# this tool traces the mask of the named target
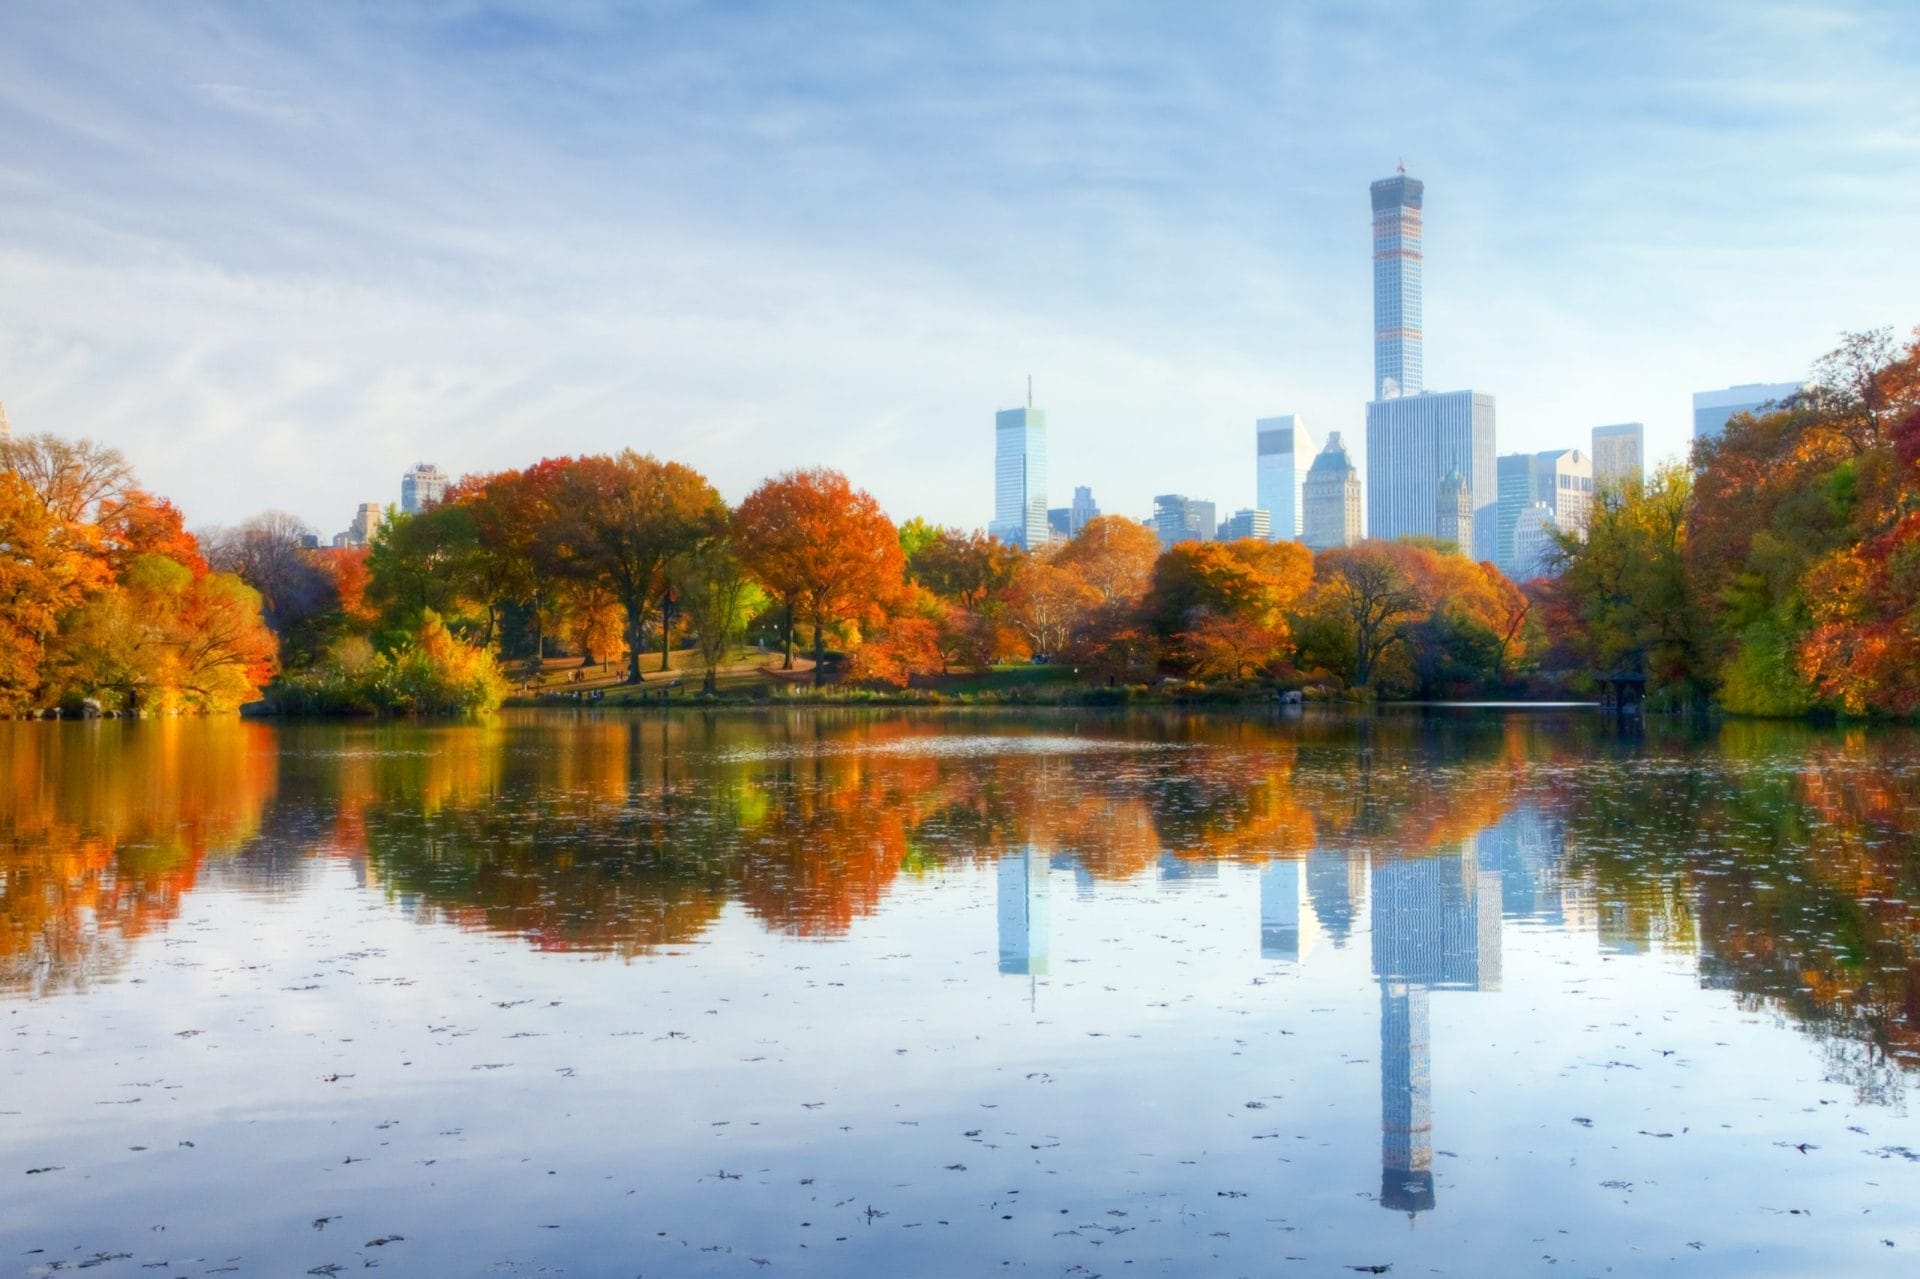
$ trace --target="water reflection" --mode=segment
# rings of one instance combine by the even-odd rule
[[[995,877],[999,971],[1044,980],[1062,914],[1124,880],[1168,894],[1214,890],[1222,863],[1258,866],[1260,955],[1300,966],[1317,938],[1337,952],[1366,930],[1381,1001],[1383,1204],[1414,1211],[1433,1205],[1428,1004],[1432,993],[1499,989],[1502,917],[1589,935],[1610,953],[1696,954],[1701,982],[1796,1023],[1821,1042],[1832,1074],[1872,1101],[1895,1101],[1920,1058],[1919,791],[1912,737],[1733,725],[1701,739],[1665,734],[1622,745],[1591,724],[1516,719],[1435,723],[1409,719],[1259,723],[1191,717],[928,718],[807,713],[753,717],[508,717],[487,726],[270,728],[242,722],[0,726],[0,988],[34,996],[83,989],[124,966],[130,946],[173,920],[198,886],[287,894],[336,865],[422,922],[508,936],[533,949],[638,957],[700,943],[731,908],[783,937],[837,938],[877,912],[901,881],[972,870]],[[1077,891],[1050,901],[1055,868]]]
[[[243,722],[193,723],[157,720],[126,733],[117,725],[83,724],[43,733],[28,725],[5,725],[0,763],[0,991],[44,995],[84,989],[121,968],[131,942],[168,925],[198,882],[206,858],[229,855],[257,833],[276,784],[276,746],[270,731]]]

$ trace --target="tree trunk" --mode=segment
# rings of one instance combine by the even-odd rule
[[[792,671],[794,663],[794,629],[793,624],[794,612],[792,603],[790,599],[785,604],[785,658],[783,670]]]
[[[664,595],[661,604],[662,630],[662,649],[660,669],[663,673],[669,670],[670,639],[672,612],[671,598]]]
[[[825,636],[824,627],[816,613],[814,636],[814,683],[816,687],[823,685],[824,681]]]
[[[643,681],[641,665],[643,606],[639,601],[632,601],[625,609],[627,623],[626,630],[629,669],[627,683],[639,686]]]

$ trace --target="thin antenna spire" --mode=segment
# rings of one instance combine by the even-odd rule
[[[1400,175],[1404,175],[1407,172],[1404,164],[1404,157],[1400,157],[1397,162],[1397,171]]]

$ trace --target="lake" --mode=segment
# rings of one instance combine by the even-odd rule
[[[808,712],[726,713],[508,712],[489,722],[435,726],[175,721],[0,726],[0,1273],[331,1275],[373,1267],[420,1275],[1557,1274],[1792,1275],[1907,1271],[1920,1265],[1920,736],[1737,723],[1621,736],[1597,715],[1442,712],[1256,719],[1174,714]]]

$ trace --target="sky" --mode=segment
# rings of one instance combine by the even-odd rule
[[[17,431],[85,436],[117,447],[199,527],[281,508],[332,534],[362,501],[395,502],[404,468],[424,459],[455,475],[628,447],[695,465],[733,502],[769,474],[809,464],[842,468],[895,516],[980,528],[992,517],[993,411],[1034,399],[1048,414],[1052,504],[1086,483],[1107,512],[1145,516],[1161,492],[1252,505],[1255,418],[1291,411],[1360,445],[1371,378],[1370,181],[1404,165],[1425,183],[1426,386],[1493,392],[1500,452],[1586,445],[1593,424],[1643,420],[1654,459],[1685,450],[1693,390],[1796,379],[1847,330],[1920,324],[1920,50],[1904,3],[1328,4],[921,3],[139,3],[8,0],[0,9],[0,398]]]

